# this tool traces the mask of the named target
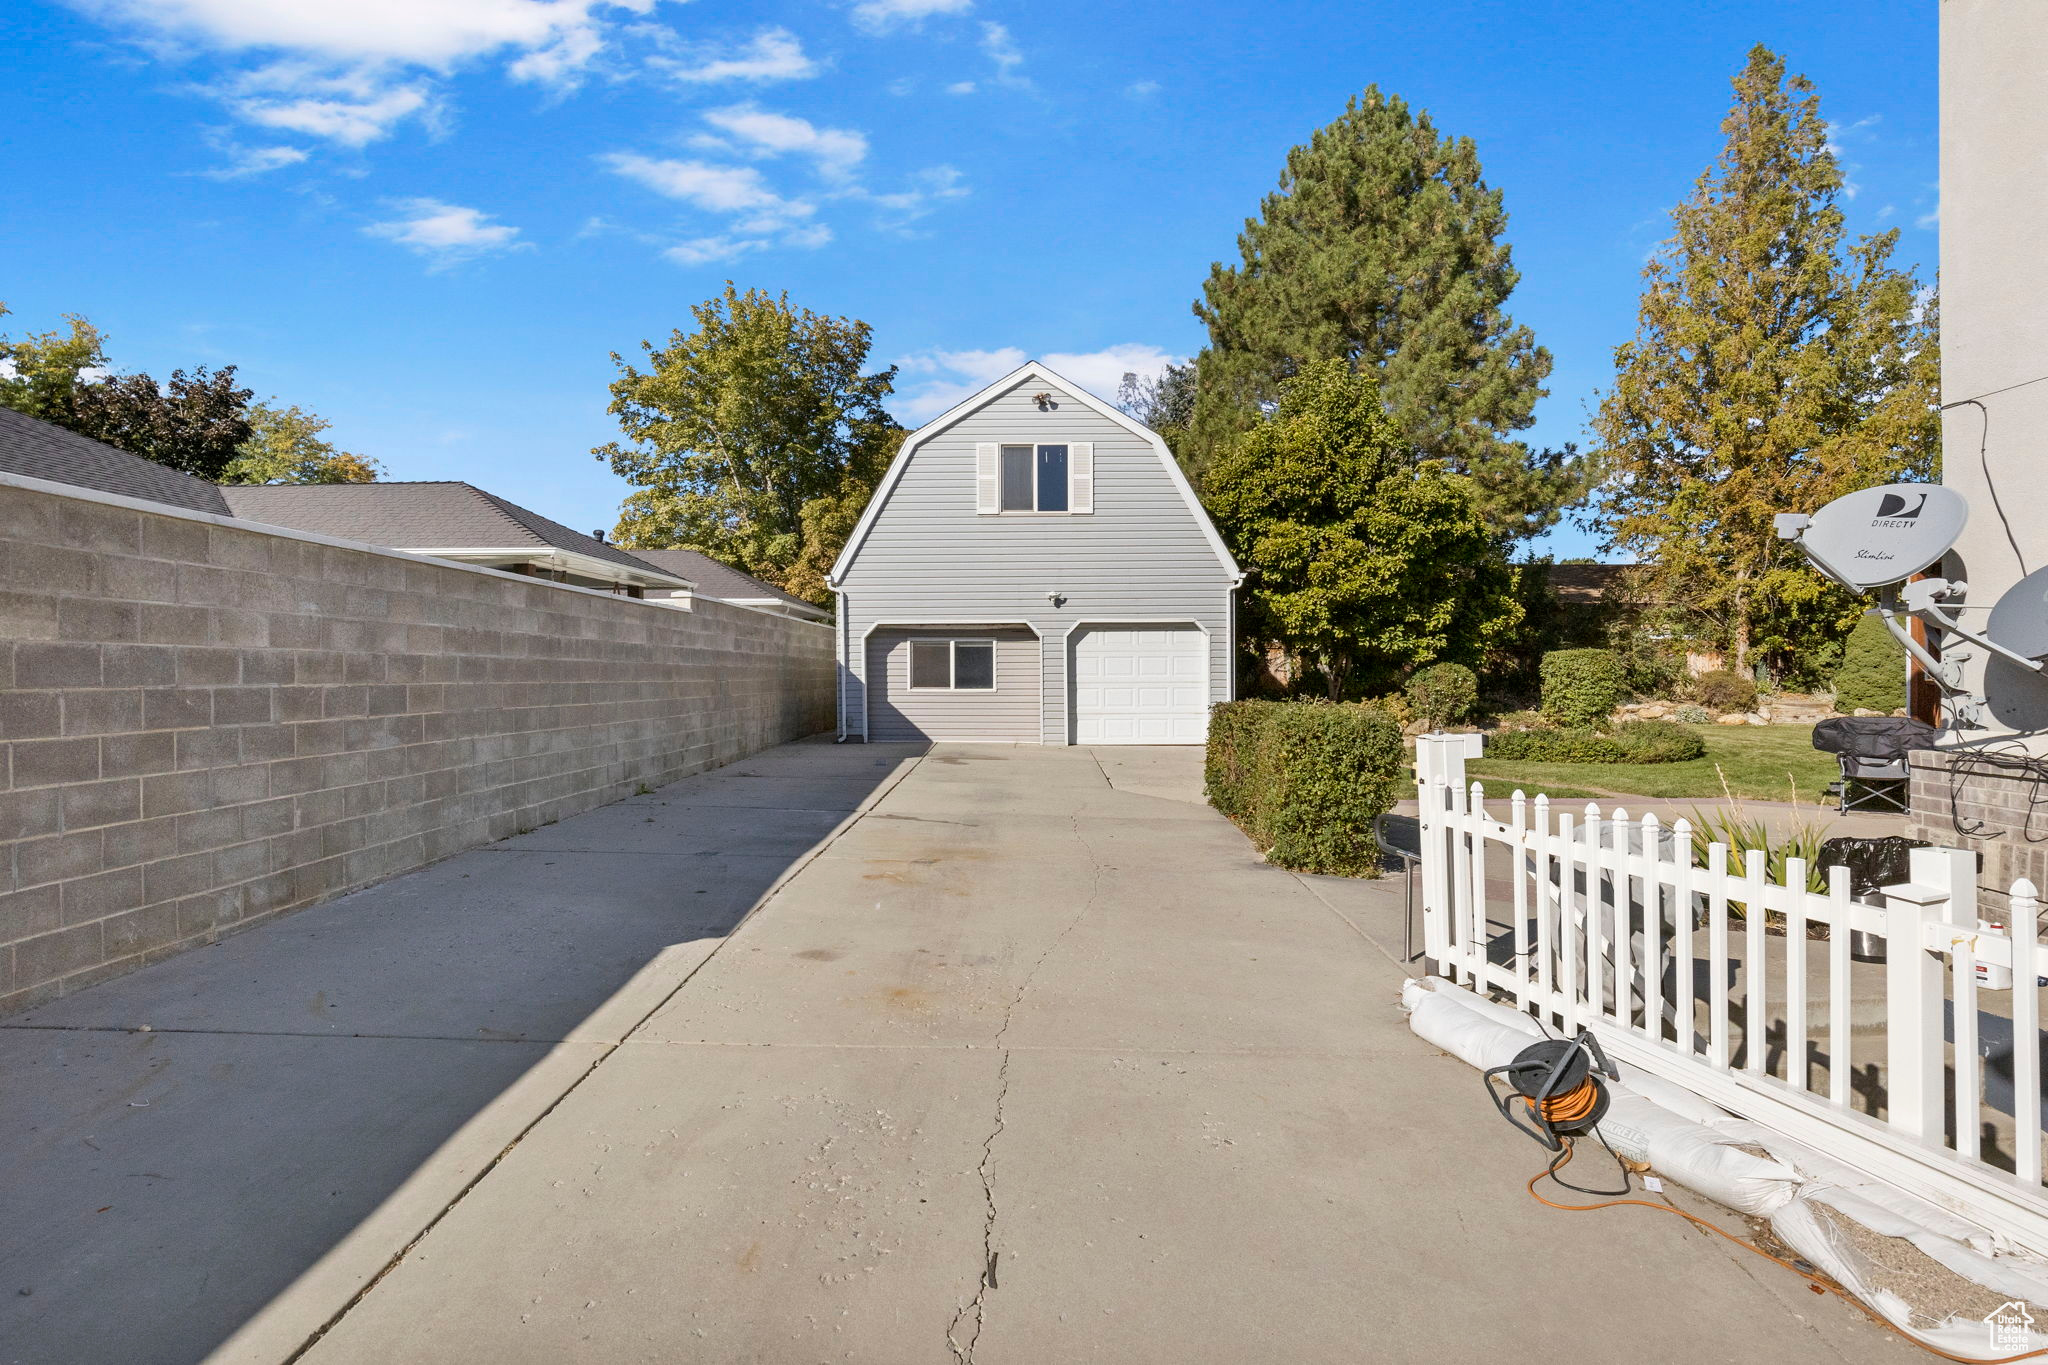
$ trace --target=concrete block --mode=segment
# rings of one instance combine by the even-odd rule
[[[32,888],[0,894],[0,941],[10,943],[63,928],[61,886],[53,883]]]
[[[134,777],[71,785],[50,790],[60,794],[64,830],[70,831],[134,821],[141,818],[141,782]]]
[[[69,736],[89,736],[134,732],[144,729],[142,690],[137,688],[105,688],[92,690],[71,690],[62,694],[62,734]]]
[[[212,723],[211,692],[203,687],[181,686],[172,688],[144,689],[143,694],[144,729],[155,730],[204,727]]]
[[[95,922],[40,935],[22,940],[14,945],[15,971],[18,983],[33,984],[54,981],[66,975],[98,964],[104,957],[104,939],[99,924]]]
[[[16,740],[59,736],[62,729],[61,694],[54,691],[9,691],[0,694],[0,740]]]
[[[143,904],[144,880],[141,868],[125,868],[78,878],[61,884],[63,921],[65,925],[76,925],[134,909]]]
[[[101,777],[99,739],[87,737],[26,741],[12,744],[12,769],[14,786],[18,788],[95,781]]]
[[[116,643],[107,645],[102,651],[103,684],[108,687],[165,687],[175,683],[175,650],[169,645]]]
[[[15,686],[28,688],[98,687],[103,685],[100,648],[97,644],[79,642],[25,641],[16,645],[14,653]]]
[[[143,733],[105,736],[99,739],[101,775],[108,778],[145,775],[170,771],[175,767],[175,742],[173,734],[167,733]]]

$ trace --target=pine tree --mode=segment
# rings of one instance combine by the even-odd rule
[[[1427,113],[1412,113],[1406,102],[1370,86],[1339,118],[1290,151],[1278,186],[1238,237],[1241,265],[1214,264],[1195,310],[1209,330],[1209,344],[1197,359],[1198,394],[1192,432],[1180,452],[1196,478],[1239,434],[1252,428],[1290,374],[1317,360],[1339,358],[1374,374],[1401,435],[1420,454],[1473,477],[1487,521],[1505,538],[1523,537],[1548,525],[1579,488],[1572,451],[1533,454],[1513,434],[1530,426],[1552,359],[1502,308],[1520,277],[1510,260],[1502,193],[1485,185],[1474,142],[1440,135]]]
[[[1724,151],[1673,215],[1674,233],[1647,268],[1636,337],[1616,350],[1616,382],[1594,418],[1603,477],[1596,504],[1611,545],[1634,554],[1660,599],[1690,609],[1739,670],[1752,666],[1758,654],[1783,667],[1799,649],[1841,639],[1863,605],[1819,578],[1772,528],[1773,513],[1813,510],[1853,488],[1891,480],[1933,478],[1938,455],[1936,311],[1908,271],[1891,265],[1897,230],[1845,243],[1841,178],[1812,85],[1759,45],[1735,80]]]

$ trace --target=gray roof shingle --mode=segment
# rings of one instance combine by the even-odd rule
[[[634,550],[637,557],[662,570],[693,581],[699,594],[717,599],[742,601],[767,599],[826,615],[826,610],[738,570],[699,551],[687,549]]]
[[[233,515],[219,488],[195,477],[8,408],[0,407],[0,471],[223,516]]]
[[[406,550],[510,548],[528,546],[569,550],[640,571],[673,572],[462,481],[437,482],[385,482],[362,484],[229,486],[220,490],[237,518]]]

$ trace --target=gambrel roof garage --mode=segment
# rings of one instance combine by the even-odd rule
[[[838,595],[841,733],[871,740],[963,740],[1058,744],[1197,743],[1205,737],[1208,706],[1233,695],[1234,590],[1243,577],[1161,438],[1117,409],[1033,361],[908,436],[834,567],[831,584]]]

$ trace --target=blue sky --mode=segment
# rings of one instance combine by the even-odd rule
[[[1189,304],[1296,144],[1373,81],[1432,111],[1441,129],[1476,139],[1489,182],[1504,189],[1522,284],[1509,307],[1557,357],[1535,438],[1574,440],[1632,326],[1640,271],[1677,202],[1716,152],[1730,79],[1752,42],[1767,42],[1817,82],[1850,177],[1853,229],[1903,228],[1901,256],[1930,281],[1936,256],[1935,3],[1842,3],[1286,3],[855,0],[743,4],[662,0],[14,0],[0,20],[0,115],[9,131],[0,188],[0,328],[41,330],[78,311],[107,330],[119,369],[234,363],[254,389],[327,415],[342,445],[382,460],[392,478],[466,478],[579,527],[611,526],[624,486],[587,453],[608,438],[609,352],[665,336],[727,278],[874,325],[877,361],[902,364],[897,413],[909,425],[1032,354],[1099,388],[1202,344]],[[1591,539],[1567,530],[1545,548],[1585,554]]]

